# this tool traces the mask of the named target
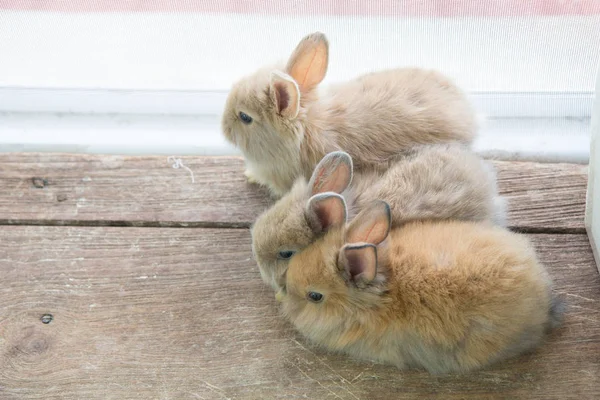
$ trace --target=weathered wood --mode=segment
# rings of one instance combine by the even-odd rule
[[[557,286],[570,304],[564,327],[555,332],[538,352],[465,376],[432,376],[419,371],[401,372],[392,367],[357,362],[312,348],[279,316],[272,292],[263,285],[250,253],[250,236],[246,229],[200,229],[3,226],[0,230],[0,393],[2,400],[27,399],[289,399],[296,398],[329,399],[537,399],[600,399],[600,281],[586,235],[531,235]],[[44,313],[54,317],[48,325],[40,321]]]
[[[243,161],[238,157],[211,157],[183,158],[183,163],[193,171],[194,183],[191,174],[184,168],[174,169],[166,157],[139,157],[51,154],[0,154],[0,186],[4,189],[0,194],[0,220],[7,222],[49,224],[62,224],[79,223],[104,225],[183,226],[223,225],[231,227],[248,226],[255,215],[269,205],[267,192],[247,183],[243,173]]]
[[[246,182],[243,173],[243,160],[237,157],[184,157],[182,162],[194,172],[194,184],[189,172],[183,168],[173,169],[165,157],[144,157],[48,154],[16,154],[0,154],[0,224],[108,225],[227,227],[247,227],[255,220],[256,216],[270,204],[266,191]],[[501,192],[507,196],[510,204],[510,226],[530,231],[584,232],[583,220],[588,167],[574,164],[544,164],[525,162],[496,162]]]
[[[507,197],[509,204],[509,226],[530,231],[576,232],[583,233],[587,183],[588,166],[575,164],[550,164],[530,162],[519,162],[493,161],[498,173],[498,182],[500,193]]]

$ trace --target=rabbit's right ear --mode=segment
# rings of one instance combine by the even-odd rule
[[[315,32],[304,37],[299,43],[290,58],[286,67],[286,71],[298,84],[302,92],[307,92],[315,88],[324,78],[326,74],[328,65],[328,42],[324,34],[320,32]]]
[[[391,225],[391,211],[389,205],[385,202],[381,200],[377,200],[372,203],[361,211],[352,221],[348,227],[345,234],[345,243],[366,243],[374,245],[378,245],[386,239],[389,233]]]
[[[343,197],[336,193],[330,192],[325,193],[321,193],[311,197],[308,201],[305,212],[307,221],[314,233],[320,233],[328,231],[330,228],[343,226],[346,222],[347,213],[346,209],[346,205]]]
[[[291,119],[296,118],[299,112],[300,106],[300,91],[296,82],[288,75],[274,70],[271,74],[270,90],[271,98],[275,105],[278,114]]]
[[[348,187],[351,182],[353,174],[353,165],[351,157],[347,153],[340,151],[336,151],[327,154],[317,165],[315,168],[308,185],[310,191],[310,195],[327,192],[342,193]]]

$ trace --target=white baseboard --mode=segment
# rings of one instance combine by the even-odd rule
[[[0,87],[0,112],[100,114],[151,114],[200,115],[219,116],[223,111],[228,91],[136,90],[33,88]],[[554,118],[558,117],[579,118],[590,118],[594,96],[594,92],[471,92],[469,96],[477,112],[491,118]]]
[[[239,151],[224,140],[220,130],[218,116],[109,114],[95,115],[35,113],[0,113],[0,152],[52,152],[145,155],[240,155]],[[486,121],[474,146],[477,152],[489,158],[508,160],[533,160],[543,162],[560,162],[587,163],[589,156],[589,118],[550,119],[546,118],[494,118]]]
[[[589,118],[576,119],[570,118],[549,119],[545,118],[502,118],[488,120],[482,128],[479,136],[473,146],[476,152],[487,158],[502,160],[549,162],[561,162],[587,164],[589,160],[590,142]]]

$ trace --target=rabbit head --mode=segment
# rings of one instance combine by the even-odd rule
[[[385,300],[381,295],[384,290],[385,271],[378,270],[378,265],[384,266],[387,258],[387,238],[390,231],[391,221],[390,207],[383,201],[375,201],[365,208],[345,227],[346,217],[344,200],[340,195],[327,193],[321,196],[321,201],[326,205],[319,216],[328,227],[325,235],[291,258],[286,275],[286,283],[284,292],[278,296],[283,305],[283,312],[300,331],[320,342],[327,341],[327,337],[336,337],[342,330],[347,328],[348,321],[359,321],[370,313],[360,312],[366,309],[376,309],[385,305]]]
[[[322,81],[326,74],[328,62],[328,41],[322,33],[317,32],[307,36],[300,41],[284,68],[270,67],[260,69],[252,75],[246,77],[234,84],[227,99],[221,123],[224,136],[231,143],[240,148],[248,162],[252,164],[262,164],[267,159],[279,160],[284,159],[290,161],[287,167],[295,166],[300,169],[299,151],[304,137],[305,105],[315,97],[318,84]],[[299,171],[294,171],[297,177]]]
[[[352,179],[352,160],[348,154],[343,152],[333,152],[326,155],[316,166],[312,176],[308,183],[304,178],[299,178],[290,192],[259,216],[251,228],[252,244],[253,253],[258,265],[263,280],[277,291],[284,285],[285,275],[289,260],[294,254],[311,243],[331,225],[330,221],[323,220],[324,213],[323,209],[328,207],[332,199],[324,193],[335,194],[341,194],[349,186]]]

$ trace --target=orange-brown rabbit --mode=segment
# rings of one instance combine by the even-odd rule
[[[328,233],[292,258],[287,272],[286,290],[279,294],[285,315],[304,336],[327,349],[345,353],[359,359],[391,364],[401,368],[423,368],[432,373],[465,372],[532,350],[541,343],[546,332],[559,322],[560,308],[551,291],[551,281],[526,237],[486,223],[450,221],[415,222],[390,230],[390,209],[386,202],[376,201],[366,208],[347,226],[344,199],[336,193],[322,196],[320,219]]]
[[[337,151],[327,154],[319,163],[309,181],[302,177],[297,180],[291,191],[258,217],[251,230],[253,252],[263,280],[277,292],[282,286],[289,259],[295,253],[314,241],[320,234],[318,221],[315,216],[319,211],[312,208],[319,203],[310,202],[313,198],[318,199],[325,191],[342,194],[349,208],[349,220],[365,206],[375,199],[383,199],[392,206],[392,220],[395,227],[410,221],[428,219],[457,219],[475,221],[491,220],[500,225],[504,224],[505,210],[504,199],[498,195],[493,167],[461,144],[418,145],[404,154],[384,172],[357,172],[353,174],[352,159],[347,153]]]
[[[286,64],[263,68],[234,84],[228,97],[222,119],[222,128],[225,138],[243,151],[246,162],[246,175],[250,180],[267,186],[276,198],[290,190],[296,178],[303,176],[308,179],[317,163],[329,152],[343,150],[350,154],[358,170],[375,168],[400,152],[417,144],[445,143],[455,141],[470,145],[476,133],[476,123],[473,110],[464,93],[446,77],[435,71],[412,68],[402,68],[366,74],[348,82],[331,86],[326,92],[319,93],[318,86],[325,76],[328,64],[328,42],[324,34],[317,32],[302,39]]]

